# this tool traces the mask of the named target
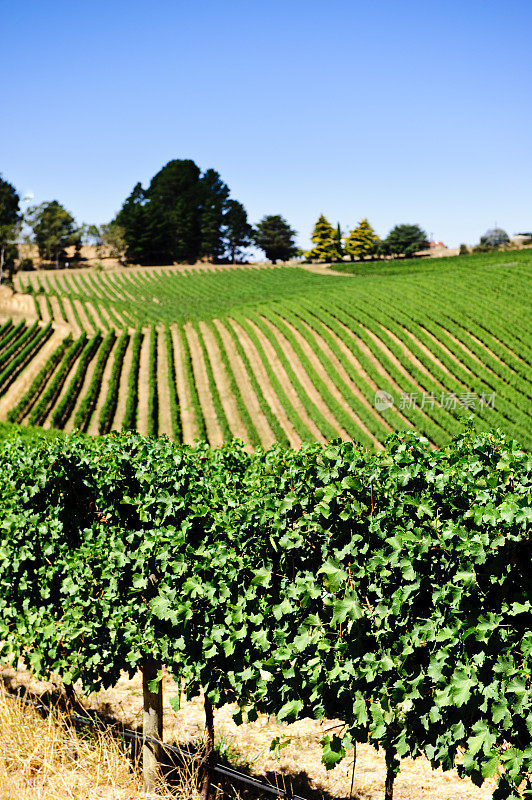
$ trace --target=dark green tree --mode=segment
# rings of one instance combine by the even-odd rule
[[[215,262],[224,256],[225,249],[223,235],[224,215],[226,210],[229,196],[229,188],[222,180],[218,172],[213,169],[208,169],[201,178],[200,185],[201,198],[200,213],[200,228],[201,232],[200,251],[199,256]]]
[[[81,229],[77,226],[74,218],[58,201],[54,200],[34,207],[28,210],[28,220],[33,232],[34,240],[38,247],[40,257],[45,260],[54,261],[57,268],[66,258],[66,247],[75,246],[78,252],[81,245]]]
[[[297,249],[295,245],[295,240],[296,232],[291,228],[286,220],[280,215],[266,215],[262,219],[255,227],[253,234],[253,242],[264,252],[267,258],[275,264],[278,260],[286,261],[297,253]]]
[[[225,216],[229,208],[229,189],[215,169],[209,169],[202,175],[198,166],[191,159],[180,160],[176,159],[169,162],[153,177],[147,190],[139,182],[125,202],[115,220],[122,230],[126,246],[127,260],[142,264],[161,264],[177,262],[195,263],[199,258],[214,261],[222,260],[226,251],[226,244],[224,240]]]
[[[5,265],[12,272],[15,259],[18,251],[14,242],[21,217],[19,208],[20,198],[14,186],[0,176],[0,284],[3,279],[3,273]]]
[[[418,225],[412,224],[401,224],[395,226],[390,232],[383,244],[385,246],[380,249],[380,253],[388,255],[395,255],[411,256],[416,252],[428,248],[427,234]]]
[[[173,258],[159,260],[157,256],[163,246],[164,235],[163,224],[158,215],[150,211],[147,207],[147,199],[145,191],[139,181],[134,188],[122,207],[112,224],[117,225],[123,230],[127,259],[134,263],[145,264],[166,263]]]
[[[243,205],[239,201],[228,199],[226,206],[226,210],[224,216],[224,223],[223,232],[227,255],[231,263],[236,263],[237,258],[241,257],[243,249],[252,244],[252,236],[253,230],[247,219],[247,213]]]
[[[342,259],[344,254],[343,237],[340,224],[338,221],[334,236],[337,253],[339,254],[340,259]]]

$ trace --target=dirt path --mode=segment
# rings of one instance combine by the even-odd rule
[[[357,425],[373,442],[375,447],[381,450],[383,446],[351,407],[343,395],[332,382],[310,344],[297,329],[285,321],[291,329],[305,353],[322,379],[326,382],[329,389],[333,395]],[[315,341],[317,346],[330,362],[336,371],[352,392],[365,406],[369,406],[364,396],[350,377],[340,362],[325,341],[305,323],[303,323]],[[379,417],[379,421],[386,429],[391,430],[390,426],[384,420]],[[337,342],[341,341],[336,336]]]
[[[217,737],[251,766],[251,774],[272,779],[276,776],[288,787],[305,797],[326,797],[330,800],[351,797],[353,750],[333,769],[327,771],[321,761],[322,748],[319,740],[340,720],[316,720],[304,718],[291,723],[276,723],[275,718],[259,714],[257,720],[237,726],[232,718],[235,705],[226,705],[214,710],[214,724]],[[401,769],[394,786],[394,800],[491,800],[495,786],[494,779],[487,780],[482,787],[477,787],[468,779],[460,779],[456,771],[433,770],[425,757],[414,760],[407,758],[401,760]],[[137,673],[131,680],[123,674],[115,686],[81,699],[86,709],[109,716],[128,727],[138,727],[142,721],[142,677]],[[179,712],[174,711],[168,699],[180,696],[180,690],[172,676],[163,669],[163,689],[164,741],[195,742],[204,731],[205,723],[202,696],[188,700],[181,694]],[[385,759],[383,751],[376,751],[370,744],[358,743],[352,800],[381,800],[384,795]],[[53,688],[51,683],[36,680],[26,670],[4,667],[1,671],[1,678],[7,689],[15,693],[22,687],[38,697]],[[276,736],[287,742],[277,759],[270,751],[270,744]]]
[[[41,319],[45,322],[51,321],[51,319],[47,306],[44,295],[40,294],[36,295],[38,304],[40,311]]]
[[[128,383],[132,359],[132,338],[130,338],[125,352],[119,384],[117,405],[113,422],[111,429],[117,431],[121,430],[125,414],[127,399],[129,391]]]
[[[207,373],[199,340],[196,332],[190,323],[185,323],[184,328],[191,354],[194,378],[205,421],[207,436],[210,445],[214,447],[218,446],[223,443],[223,435],[215,411],[209,387]]]
[[[150,342],[151,338],[150,333],[150,327],[143,329],[143,337],[140,354],[138,384],[138,401],[137,424],[137,431],[143,435],[147,435],[148,429],[148,407],[149,385],[149,358]]]
[[[52,336],[48,339],[14,382],[9,388],[4,396],[0,398],[0,421],[4,421],[8,413],[21,399],[48,359],[59,345],[66,334],[63,328],[54,329]]]
[[[74,315],[72,308],[71,302],[69,298],[64,296],[62,299],[63,306],[67,317],[67,321],[72,330],[74,338],[78,338],[81,333],[80,327]]]
[[[174,351],[175,372],[176,386],[178,396],[181,422],[183,442],[187,444],[193,444],[195,439],[198,435],[198,431],[196,426],[194,409],[193,408],[183,366],[183,354],[178,335],[178,328],[173,324],[170,328]]]
[[[297,266],[310,272],[324,276],[335,276],[348,277],[352,278],[356,277],[354,274],[345,272],[337,271],[333,270],[324,265],[318,264],[297,264]]]
[[[61,313],[57,296],[53,295],[49,295],[49,299],[52,310],[53,316],[53,321],[61,324],[64,323],[69,324],[68,319],[64,319],[63,315]]]
[[[158,329],[157,358],[157,380],[158,402],[158,430],[159,434],[166,433],[171,439],[173,436],[170,401],[169,376],[165,329],[162,327]]]
[[[204,322],[199,322],[200,328],[212,367],[215,382],[218,390],[219,396],[231,430],[234,436],[248,443],[248,434],[239,412],[235,398],[232,392],[228,376],[219,349],[218,345],[212,332]]]
[[[117,325],[112,321],[108,312],[104,307],[102,303],[98,302],[97,307],[97,314],[102,321],[102,325],[103,329],[115,330]]]
[[[316,424],[310,417],[301,401],[272,345],[264,333],[251,320],[249,322],[262,347],[271,366],[280,382],[287,397],[302,422],[317,441],[324,443],[326,440]]]
[[[325,342],[323,342],[325,352],[328,358],[332,361],[333,365],[343,379],[349,386],[357,398],[365,407],[386,430],[391,431],[391,426],[381,417],[349,375],[345,368]],[[364,369],[353,353],[344,341],[333,331],[329,329],[329,332],[336,344],[356,373],[375,391],[379,388]],[[356,338],[352,331],[346,326],[341,323],[339,323],[346,333],[356,342]],[[368,430],[368,434],[373,437]],[[380,443],[378,447],[383,447]]]
[[[228,321],[235,331],[242,346],[245,351],[250,363],[251,367],[262,390],[265,399],[274,415],[285,432],[291,447],[296,448],[300,446],[302,441],[289,419],[272,386],[259,354],[254,344],[244,330],[236,321],[229,319]]]
[[[351,441],[351,437],[339,423],[321,395],[315,386],[289,341],[273,323],[266,319],[262,318],[265,323],[277,338],[296,375],[308,396],[329,423],[337,432],[340,438]],[[290,324],[285,321],[286,326],[291,329],[307,357],[318,374],[347,413],[351,416],[351,410],[341,395],[331,382],[318,358],[313,351],[309,344]]]
[[[275,442],[275,436],[261,408],[256,395],[252,387],[246,370],[241,358],[234,345],[232,338],[220,320],[213,320],[219,332],[227,354],[234,376],[236,382],[244,403],[249,412],[261,441],[261,443],[266,449]]]
[[[89,312],[93,318],[96,325],[99,327],[102,332],[106,331],[108,326],[104,322],[99,312],[91,301],[86,301],[86,305]]]
[[[77,299],[73,299],[71,302],[75,307],[77,311],[80,318],[83,329],[86,331],[89,337],[94,335],[95,331],[88,319],[82,304],[81,301]]]
[[[116,339],[111,350],[103,373],[99,393],[93,415],[92,414],[90,425],[87,432],[91,435],[98,435],[98,423],[101,410],[105,402],[109,385],[110,377],[116,354],[116,349],[117,341]]]

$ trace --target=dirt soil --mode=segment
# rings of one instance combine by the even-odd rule
[[[311,800],[343,800],[350,796],[354,752],[348,753],[346,759],[330,771],[326,771],[321,762],[320,740],[327,731],[340,724],[338,720],[321,720],[302,719],[290,724],[277,724],[273,718],[262,715],[254,722],[237,726],[231,717],[235,707],[227,705],[215,711],[215,729],[218,748],[227,753],[234,767],[244,767],[251,773],[283,788],[292,787],[295,792]],[[490,800],[495,784],[490,781],[478,789],[468,780],[459,778],[456,771],[433,770],[425,757],[404,760],[394,787],[394,800]],[[84,707],[102,714],[110,720],[135,728],[140,728],[142,713],[142,685],[139,673],[131,680],[124,675],[114,688],[91,695],[83,700]],[[182,695],[180,711],[174,713],[168,700],[181,693],[171,676],[165,674],[163,680],[164,702],[164,741],[183,743],[200,741],[204,731],[203,700],[199,697],[187,702]],[[354,782],[353,800],[381,800],[384,793],[385,766],[383,754],[367,744],[358,744]],[[8,668],[0,669],[0,678],[11,692],[22,686],[38,696],[51,690],[54,684],[36,680],[19,664],[19,670]],[[269,750],[273,737],[282,737],[289,742],[277,759]]]
[[[267,448],[275,441],[275,437],[257,399],[256,395],[252,387],[244,365],[230,335],[220,320],[214,319],[213,322],[219,332],[227,354],[236,382],[244,403],[248,409],[263,446]]]
[[[179,403],[179,408],[181,421],[182,435],[183,442],[187,444],[193,444],[198,434],[195,420],[194,409],[191,402],[190,394],[185,375],[183,364],[183,355],[179,340],[177,327],[173,324],[170,328],[174,351],[175,373],[176,385]]]
[[[223,436],[212,400],[206,367],[204,361],[202,349],[199,340],[197,332],[189,322],[184,325],[184,330],[188,343],[191,355],[192,365],[195,383],[205,422],[209,444],[214,447],[221,445],[223,442]]]
[[[288,438],[290,446],[296,448],[301,445],[301,439],[293,427],[284,410],[269,380],[268,376],[261,359],[253,343],[248,335],[240,325],[235,321],[230,319],[228,322],[233,328],[247,356],[252,369],[262,390],[264,397],[272,412],[277,418],[281,426],[284,430]]]

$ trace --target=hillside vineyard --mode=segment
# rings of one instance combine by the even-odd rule
[[[477,430],[500,428],[529,448],[532,442],[530,291],[531,253],[493,253],[454,259],[379,263],[357,267],[352,275],[294,267],[162,267],[96,271],[88,269],[18,273],[15,286],[33,313],[0,317],[0,419],[95,434],[127,429],[155,435],[163,432],[178,442],[191,443],[198,437],[215,446],[236,436],[252,448],[277,442],[295,448],[303,442],[324,442],[339,438],[359,442],[371,449],[381,449],[391,432],[413,429],[427,437],[432,446],[440,447],[460,430],[463,416],[473,416]]]

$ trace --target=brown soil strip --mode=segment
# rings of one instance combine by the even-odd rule
[[[261,441],[262,445],[266,448],[270,447],[275,441],[275,437],[267,420],[261,408],[251,384],[244,365],[234,345],[232,338],[220,321],[215,319],[213,321],[217,328],[221,336],[234,377],[243,401],[249,412]]]
[[[62,299],[63,306],[67,317],[67,321],[71,328],[75,339],[81,334],[79,325],[73,313],[70,299],[65,296]]]
[[[336,271],[325,266],[326,265],[314,264],[298,264],[297,267],[304,269],[309,272],[316,274],[330,276],[335,276],[348,277],[352,278],[356,277],[354,274],[345,272]]]
[[[52,335],[44,344],[29,363],[0,400],[0,420],[5,420],[9,411],[18,403],[28,389],[35,378],[53,352],[59,345],[66,334],[63,328],[55,329]]]
[[[55,295],[49,295],[49,299],[52,310],[53,316],[53,321],[59,323],[68,323],[68,319],[64,320],[63,316],[60,310],[58,299]]]
[[[97,313],[102,321],[102,328],[105,329],[116,330],[116,324],[111,319],[107,311],[104,307],[102,303],[98,302],[97,307]]]
[[[389,424],[382,418],[357,386],[352,380],[344,367],[326,343],[320,338],[322,349],[344,381],[346,382],[355,396],[375,418],[382,425],[389,431],[393,430]],[[330,330],[328,331],[345,357],[356,373],[376,392],[379,388],[367,373],[353,353],[341,338],[334,331]],[[355,342],[358,346],[358,338],[351,330],[341,323],[339,323],[346,332]],[[366,429],[366,433],[373,438],[376,438]],[[380,443],[378,447],[383,447]]]
[[[149,357],[151,334],[150,327],[143,329],[143,337],[140,354],[138,384],[138,400],[137,423],[137,431],[143,435],[147,435],[148,429],[147,421],[148,417],[149,379]]]
[[[289,401],[304,424],[317,441],[324,443],[326,440],[314,421],[309,416],[290,381],[273,347],[263,332],[251,321],[249,322],[261,344],[261,345],[272,368],[275,372]]]
[[[239,413],[236,401],[231,389],[225,366],[222,361],[221,355],[216,341],[212,332],[203,321],[199,325],[205,344],[212,367],[214,378],[222,405],[231,431],[235,437],[247,442],[248,438],[247,430]]]
[[[422,352],[429,358],[443,371],[449,376],[454,377],[450,371],[430,349],[425,345],[409,330],[403,326],[403,330],[407,335]]]
[[[297,338],[299,343],[302,347],[320,376],[327,384],[330,391],[341,404],[346,412],[351,416],[358,426],[373,442],[375,446],[381,450],[383,446],[369,430],[354,411],[341,393],[332,383],[321,363],[307,340],[302,336],[300,332],[285,320]],[[386,421],[376,414],[375,409],[371,407],[367,400],[328,345],[317,332],[312,329],[307,323],[303,322],[310,335],[314,338],[316,345],[330,362],[339,376],[347,385],[351,391],[364,406],[370,410],[382,426],[389,431],[393,430]],[[375,386],[353,355],[345,345],[333,332],[329,331],[339,346],[343,345],[342,349],[349,361],[355,368],[367,381],[370,386]]]
[[[87,317],[81,301],[77,299],[73,299],[72,302],[76,309],[79,315],[82,325],[84,331],[86,331],[89,337],[95,334],[94,329]]]
[[[42,321],[47,322],[51,321],[50,315],[48,311],[44,295],[39,293],[37,296],[37,300],[39,307]]]
[[[171,332],[174,351],[175,372],[176,386],[178,396],[181,422],[183,442],[187,444],[193,444],[195,439],[198,435],[198,431],[196,426],[194,408],[193,408],[183,366],[183,355],[179,340],[177,327],[173,324],[170,328]]]
[[[111,374],[116,354],[116,349],[117,341],[116,339],[111,350],[103,373],[99,393],[94,411],[91,420],[90,425],[87,432],[91,435],[98,435],[98,424],[101,410],[105,402]]]
[[[89,312],[93,318],[95,323],[100,329],[102,332],[106,332],[107,326],[104,322],[102,317],[99,313],[99,305],[97,310],[93,303],[90,301],[86,301],[86,305]]]
[[[382,325],[378,326],[399,346],[409,361],[422,372],[432,380],[444,391],[446,391],[445,387],[435,377],[408,348],[405,343],[401,340],[392,332]],[[386,351],[390,358],[395,359],[394,363],[401,366],[401,371],[412,380],[412,376],[408,374],[404,368],[382,341],[373,333],[369,329],[365,328],[366,332],[371,336],[381,349]],[[420,386],[420,390],[423,391]]]
[[[217,418],[209,388],[207,373],[199,340],[196,332],[190,323],[185,323],[184,328],[191,354],[193,371],[196,387],[203,412],[208,440],[210,445],[215,447],[223,443],[223,435]]]
[[[265,399],[274,415],[285,432],[291,447],[298,448],[301,444],[301,439],[293,427],[269,380],[268,376],[261,359],[253,343],[246,332],[233,320],[228,320],[235,331],[242,346],[245,351],[250,363],[251,367],[262,390]]]
[[[124,359],[119,384],[117,405],[113,422],[111,429],[117,431],[121,430],[126,408],[128,393],[128,386],[129,376],[132,360],[132,339],[130,338],[124,355]]]
[[[429,331],[423,328],[424,333],[430,337],[432,341],[444,351],[454,362],[458,364],[471,375],[473,375],[472,371],[464,364],[460,360],[460,359]],[[466,352],[469,352],[462,343],[449,333],[450,332],[442,327],[442,330],[458,345]],[[478,363],[482,363],[473,353],[469,353]]]
[[[262,318],[277,338],[296,375],[309,397],[326,419],[336,430],[341,439],[351,440],[350,436],[338,422],[312,382],[294,350],[289,342],[275,325],[267,319]],[[285,320],[285,324],[292,330],[305,354],[309,359],[318,374],[326,384],[333,395],[343,407],[346,412],[351,416],[351,410],[343,397],[331,383],[321,363],[306,340]]]
[[[170,403],[169,376],[165,329],[161,326],[158,330],[157,353],[157,379],[158,401],[158,430],[159,434],[167,434],[171,439],[173,436]]]

